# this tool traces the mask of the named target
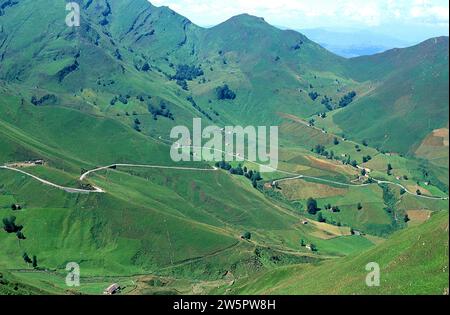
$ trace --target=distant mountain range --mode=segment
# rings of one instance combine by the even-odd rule
[[[368,31],[358,30],[336,31],[318,28],[314,29],[304,29],[298,30],[312,40],[318,43],[335,54],[348,58],[366,55],[371,55],[395,48],[402,48],[414,45],[416,43],[407,41]]]

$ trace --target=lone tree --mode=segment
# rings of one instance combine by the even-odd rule
[[[37,268],[38,264],[37,260],[37,256],[35,255],[33,255],[32,262],[32,264],[33,268]]]
[[[360,203],[358,203],[357,208],[358,210],[362,210],[363,208],[362,204]]]
[[[340,143],[337,137],[335,137],[333,142],[335,146],[336,145],[340,145],[338,144]]]
[[[22,257],[23,257],[24,261],[28,264],[31,264],[32,262],[31,258],[29,257],[27,253],[24,253]]]
[[[251,233],[247,231],[248,232],[245,232],[242,236],[242,238],[246,240],[250,240],[251,238]]]
[[[309,214],[315,215],[318,211],[317,202],[316,200],[312,198],[308,198],[307,203],[307,210]]]
[[[393,174],[392,173],[393,168],[391,164],[389,163],[387,167],[387,174],[389,175]]]

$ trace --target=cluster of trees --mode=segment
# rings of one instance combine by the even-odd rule
[[[172,120],[176,120],[175,119],[173,114],[168,107],[165,101],[161,100],[159,105],[161,106],[158,108],[157,108],[150,104],[148,106],[148,111],[153,115],[153,119],[156,120],[158,119],[158,116],[160,116],[168,118]]]
[[[308,94],[311,99],[312,100],[314,101],[320,96],[317,92],[313,91]]]
[[[195,79],[200,76],[204,75],[204,71],[199,67],[195,66],[191,66],[184,64],[182,65],[178,65],[176,70],[176,74],[172,76],[171,77],[172,80],[176,80],[177,84],[183,89],[187,91],[188,89],[187,81],[191,81]]]
[[[27,264],[32,264],[33,268],[37,268],[38,266],[37,256],[35,255],[34,254],[32,258],[28,257],[30,256],[25,252],[22,256],[24,260]]]
[[[322,209],[318,208],[317,201],[313,198],[308,198],[307,203],[307,212],[311,215],[317,215],[317,220],[318,222],[327,223],[327,222],[327,220],[322,213]],[[325,209],[334,212],[332,213],[337,213],[341,211],[339,207],[337,206],[332,206],[331,204],[327,204],[326,206],[325,204]],[[343,225],[339,222],[331,221],[333,222],[328,222],[329,223],[333,225],[339,226]]]
[[[334,151],[331,150],[329,153],[324,146],[320,144],[317,145],[310,151],[314,152],[319,155],[326,157],[326,158],[331,160],[335,158],[336,158],[335,155]]]
[[[137,118],[135,118],[134,123],[134,127],[133,127],[137,132],[141,132],[142,131],[141,128],[141,123],[139,119]]]
[[[311,152],[315,152],[317,154],[325,157],[328,159],[332,160],[334,159],[340,161],[345,165],[350,165],[355,168],[357,168],[359,164],[356,160],[352,160],[350,155],[349,154],[346,158],[342,158],[342,159],[338,156],[336,156],[333,150],[329,151],[327,151],[324,145],[318,144],[312,149],[311,148]],[[334,140],[334,144],[337,145],[339,144],[339,141],[336,137]],[[372,158],[369,155],[370,159]]]
[[[183,90],[188,91],[189,89],[188,85],[186,80],[177,80],[176,82]]]
[[[18,239],[21,240],[25,240],[26,238],[23,233],[22,231],[23,229],[23,225],[17,225],[16,222],[16,218],[15,216],[11,216],[9,217],[3,218],[2,223],[3,221],[3,229],[9,234],[15,233]],[[37,268],[38,266],[37,259],[36,255],[31,258],[30,258],[27,253],[24,253],[22,257],[27,264],[32,264],[33,268]]]
[[[110,105],[113,106],[119,101],[123,104],[125,105],[128,104],[128,100],[132,97],[128,94],[124,95],[120,94],[119,96],[114,96],[112,100],[110,101]]]
[[[339,107],[345,107],[352,103],[357,94],[356,93],[355,91],[354,91],[349,92],[349,93],[342,97],[339,103]]]
[[[229,163],[223,160],[220,162],[218,162],[214,165],[217,167],[221,169],[229,171],[232,167],[233,166]]]
[[[250,180],[251,181],[254,188],[257,188],[258,182],[262,180],[263,179],[260,173],[260,172],[255,171],[253,170],[249,170],[246,166],[242,167],[241,163],[235,168],[233,168],[231,164],[223,160],[220,162],[218,162],[214,165],[218,168],[229,171],[232,175],[244,176]]]
[[[55,95],[51,94],[47,94],[42,97],[38,99],[36,96],[32,96],[31,99],[31,103],[36,106],[44,105],[45,103],[50,104],[54,104],[57,102],[57,98]]]
[[[337,206],[332,206],[331,204],[327,204],[326,206],[325,204],[325,209],[330,211],[334,213],[340,212],[341,211],[339,207]]]
[[[10,216],[12,217],[3,218],[3,229],[9,234],[15,233],[17,237],[19,240],[23,240],[26,239],[22,231],[23,229],[23,225],[17,225],[16,222],[16,217],[14,216]]]
[[[217,87],[216,90],[216,94],[218,99],[221,100],[234,100],[236,97],[236,93],[230,89],[228,85],[226,83],[225,85]]]
[[[346,158],[342,159],[342,163],[345,165],[350,165],[355,168],[359,167],[358,166],[358,162],[356,160],[352,160],[350,155],[349,154]]]
[[[205,116],[208,120],[212,121],[213,120],[211,116],[196,103],[192,96],[188,96],[187,99],[192,105],[195,109]]]
[[[66,76],[75,71],[79,68],[79,64],[77,60],[75,60],[74,63],[62,69],[57,73],[59,83],[60,82],[62,82]]]
[[[362,159],[364,164],[365,163],[366,163],[370,161],[371,159],[372,161],[372,157],[369,155],[365,156],[364,155]]]
[[[397,209],[397,205],[398,201],[396,196],[393,190],[390,189],[388,185],[384,184],[380,184],[381,189],[382,187],[383,193],[383,198],[385,206],[384,210],[388,213],[392,214],[392,218],[394,218],[394,213],[395,213]]]
[[[314,147],[314,152],[320,155],[323,155],[326,151],[326,149],[324,145],[318,144]]]
[[[332,102],[333,101],[332,98],[327,98],[329,97],[325,95],[321,101],[321,104],[325,106],[329,111],[330,109],[330,111],[334,109],[334,106]]]
[[[22,230],[23,228],[23,226],[21,225],[17,225],[16,222],[16,218],[15,216],[11,216],[7,218],[3,218],[3,225],[4,230],[8,233],[16,233]]]
[[[178,65],[176,69],[176,74],[171,78],[174,80],[186,80],[191,81],[195,79],[200,76],[204,75],[204,71],[199,67],[195,66],[191,66],[184,64],[180,65]]]

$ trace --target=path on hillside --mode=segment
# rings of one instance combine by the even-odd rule
[[[298,179],[310,179],[333,184],[350,187],[366,187],[373,184],[384,184],[395,185],[403,189],[408,194],[419,198],[435,200],[448,200],[450,197],[441,197],[418,195],[415,193],[411,192],[404,186],[398,183],[373,179],[375,183],[359,184],[361,185],[345,183],[311,176],[303,175],[273,168],[247,159],[238,155],[218,149],[211,149],[211,150],[222,153],[258,166],[273,170],[272,171],[292,176],[293,177],[276,180],[273,183]],[[81,181],[85,180],[87,176],[96,172],[104,170],[111,169],[118,167],[144,168],[161,169],[169,169],[187,171],[196,171],[205,172],[218,171],[218,167],[206,168],[180,167],[155,165],[135,164],[128,164],[118,163],[93,169],[83,173],[79,179]],[[43,179],[35,175],[26,172],[22,170],[5,165],[0,167],[0,169],[4,169],[21,173],[30,177],[44,184],[64,191],[68,193],[106,193],[103,189],[93,186],[93,190],[80,189],[67,187],[62,186]],[[202,147],[190,146],[178,146],[179,149],[187,148],[190,149],[203,149]],[[165,141],[170,142],[169,140],[165,140],[159,137],[159,141]]]
[[[331,180],[303,175],[299,175],[295,177],[286,178],[278,180],[275,180],[274,183],[279,183],[281,182],[294,180],[299,179],[312,179],[318,181],[344,186],[351,187],[365,187],[371,185],[369,184],[352,184],[339,182]]]
[[[108,169],[112,169],[116,167],[122,167],[143,168],[164,169],[186,170],[195,171],[216,171],[219,169],[214,166],[211,168],[206,169],[206,168],[181,167],[164,166],[156,165],[151,165],[129,164],[113,164],[111,165],[97,168],[86,172],[81,175],[80,180],[81,181],[83,181],[87,176],[91,174],[99,171]]]
[[[311,179],[324,182],[350,187],[366,187],[373,184],[385,184],[394,185],[399,187],[403,189],[406,193],[411,195],[415,197],[434,200],[447,200],[450,198],[448,197],[438,197],[432,196],[418,195],[415,193],[411,192],[404,186],[398,183],[373,179],[374,183],[370,184],[369,183],[365,184],[359,184],[361,185],[354,184],[342,183],[330,180],[319,178],[301,175],[298,175],[298,176],[286,178],[278,180],[275,180],[274,183],[278,183],[286,181],[290,181],[300,179]]]
[[[94,186],[92,190],[67,187],[56,184],[32,174],[24,171],[20,169],[11,167],[5,165],[0,167],[0,169],[4,169],[12,171],[17,172],[30,177],[40,182],[45,185],[62,190],[68,193],[80,193],[84,194],[95,193],[105,193],[104,189]],[[152,168],[157,169],[173,169],[180,170],[203,171],[215,171],[219,170],[215,167],[208,169],[200,168],[178,167],[174,167],[154,165],[123,164],[115,164],[107,166],[101,167],[86,172],[80,177],[80,181],[82,181],[90,174],[99,171],[121,166],[122,167]]]
[[[4,169],[12,171],[17,172],[30,177],[40,182],[45,185],[53,187],[64,191],[68,193],[104,193],[104,191],[100,188],[93,186],[93,190],[80,189],[62,186],[41,178],[37,176],[16,168],[14,168],[7,166],[0,166],[0,169]]]

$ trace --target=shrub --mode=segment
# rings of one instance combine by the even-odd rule
[[[14,216],[10,216],[12,217],[4,218],[3,220],[4,230],[8,233],[15,233],[20,232],[23,228],[23,226],[21,225],[16,225],[15,220],[16,222],[16,217]]]
[[[222,86],[216,88],[216,94],[218,99],[221,100],[234,100],[236,97],[236,93],[230,89],[228,85],[226,84]]]
[[[352,103],[357,94],[355,93],[357,92],[353,91],[351,92],[350,92],[341,98],[340,102],[339,103],[339,107],[345,107]]]
[[[317,202],[316,200],[312,198],[308,198],[307,203],[307,210],[309,214],[315,215],[318,211]]]
[[[311,92],[308,94],[311,99],[311,100],[315,101],[320,95],[316,92],[312,91],[314,92]]]
[[[187,64],[182,64],[184,65],[178,65],[176,70],[176,74],[172,77],[173,80],[182,81],[188,80],[189,81],[193,80],[200,76],[204,75],[204,74],[203,70],[199,67],[186,65]]]
[[[250,232],[245,232],[242,236],[243,239],[250,240],[252,235],[251,234]]]

